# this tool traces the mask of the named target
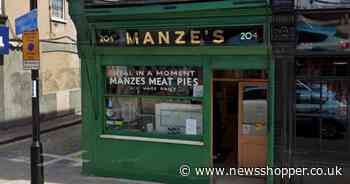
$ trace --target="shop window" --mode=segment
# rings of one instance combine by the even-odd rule
[[[296,151],[300,153],[309,153],[310,158],[317,158],[321,157],[325,159],[342,159],[342,155],[348,155],[350,150],[349,143],[349,139],[350,133],[349,129],[350,117],[349,103],[350,95],[350,80],[349,76],[350,71],[348,66],[350,63],[340,59],[327,62],[314,62],[318,59],[313,60],[306,60],[298,61],[297,66],[296,95]],[[326,153],[332,153],[334,156],[330,156]]]
[[[108,66],[105,71],[106,77],[106,91],[105,100],[106,110],[105,127],[107,131],[141,132],[146,133],[176,135],[201,136],[203,132],[203,108],[202,104],[203,90],[202,67],[159,66]]]
[[[295,3],[295,7],[298,9],[328,9],[345,8],[349,8],[350,6],[350,2],[347,0],[296,0]]]
[[[297,31],[297,49],[305,51],[312,51],[319,52],[317,51],[340,52],[346,52],[350,51],[350,30],[348,29],[350,24],[349,17],[350,14],[346,13],[330,13],[325,16],[322,14],[318,14],[314,13],[312,14],[297,15],[297,23],[296,27]],[[328,5],[332,4],[344,8],[345,5],[350,6],[349,2],[343,4],[338,0],[332,1],[305,0],[301,0],[305,3],[315,2],[312,5],[322,5]]]
[[[139,97],[107,97],[106,102],[107,110],[106,114],[107,118],[106,125],[107,129],[114,130],[121,130],[154,133],[181,135],[202,135],[202,105],[200,101],[187,100],[171,99],[160,100],[150,99]]]

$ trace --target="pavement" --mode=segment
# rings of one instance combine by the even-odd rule
[[[29,122],[25,124],[21,123],[20,125],[19,123],[15,126],[4,127],[0,127],[0,145],[9,143],[17,141],[28,138],[32,136],[32,124],[33,123]],[[72,114],[71,115],[67,115],[65,116],[59,117],[41,122],[41,133],[45,133],[73,125],[81,123],[81,115]]]
[[[43,145],[44,167],[45,184],[160,184],[158,183],[111,178],[95,177],[85,176],[81,174],[83,160],[82,159],[82,155],[84,152],[81,147],[81,131],[80,116],[76,116],[69,116],[57,118],[48,122],[43,122],[41,125],[42,128],[41,141]],[[0,184],[30,184],[30,147],[32,142],[31,137],[31,124],[22,126],[14,127],[8,129],[0,128]],[[263,184],[262,180],[235,177],[237,178],[229,178],[219,178],[216,180],[216,184],[226,184],[230,183],[241,184]]]
[[[80,156],[85,152],[81,149],[80,141],[81,123],[67,127],[58,129],[46,133],[41,136],[41,140],[43,144],[44,166],[45,184],[156,184],[154,183],[139,181],[134,181],[110,178],[93,177],[89,177],[81,175],[81,169],[83,161]],[[0,184],[30,184],[30,152],[31,138],[25,139],[7,144],[0,145]]]
[[[82,155],[85,151],[81,147],[81,121],[80,116],[76,116],[72,115],[58,118],[47,122],[42,122],[42,130],[41,141],[43,145],[44,166],[45,184],[158,184],[156,183],[141,181],[134,181],[121,179],[85,176],[81,174],[82,166],[83,162]],[[32,142],[31,137],[31,124],[19,126],[6,129],[0,128],[0,153],[0,184],[30,184],[30,147]],[[258,178],[236,177],[217,177],[215,184],[265,184],[264,179]],[[350,179],[345,177],[333,178],[326,178],[322,177],[316,178],[305,178],[311,180],[304,183],[328,183],[341,184],[349,183]]]

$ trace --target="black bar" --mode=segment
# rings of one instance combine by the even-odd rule
[[[39,70],[31,70],[32,86],[32,124],[33,128],[32,137],[33,141],[31,147],[31,184],[43,184],[44,182],[44,178],[43,157],[42,153],[43,151],[42,144],[40,140],[40,116],[39,95]],[[37,0],[30,0],[30,10],[33,10],[37,8]]]

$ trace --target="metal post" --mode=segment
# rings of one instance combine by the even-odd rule
[[[43,168],[42,143],[40,141],[40,117],[39,96],[39,70],[31,70],[32,86],[32,122],[33,130],[32,137],[33,141],[31,147],[31,184],[42,184],[44,183]],[[30,10],[33,10],[37,8],[37,0],[30,0]]]

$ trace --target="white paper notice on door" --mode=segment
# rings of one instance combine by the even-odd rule
[[[197,135],[197,120],[195,119],[187,119],[186,122],[186,135]]]

